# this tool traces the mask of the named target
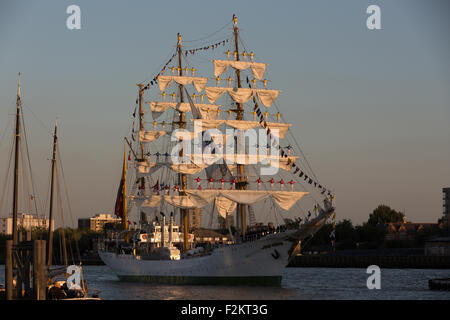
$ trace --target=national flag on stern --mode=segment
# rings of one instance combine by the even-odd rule
[[[120,181],[116,199],[114,214],[119,217],[122,219],[122,222],[127,221],[127,217],[126,192],[126,168],[127,170],[126,161],[126,156],[125,145],[124,147],[124,151],[123,164],[121,180]],[[126,229],[128,227],[126,223],[123,223],[123,225]]]

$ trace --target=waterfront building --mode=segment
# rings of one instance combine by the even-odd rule
[[[89,218],[82,218],[78,219],[78,228],[81,229],[88,229],[94,231],[99,232],[103,231],[104,225],[108,223],[121,223],[121,219],[111,216],[111,214],[105,214],[101,213]]]
[[[386,230],[385,235],[385,241],[396,241],[400,240],[402,241],[406,240],[413,241],[417,233],[421,231],[425,228],[438,226],[438,223],[418,223],[408,222],[405,218],[403,222],[389,223],[385,225]]]
[[[221,234],[213,230],[208,229],[198,228],[193,231],[194,236],[196,243],[201,244],[213,244],[228,243],[230,240],[228,236],[226,235]]]
[[[34,214],[28,213],[19,213],[17,219],[17,224],[18,228],[24,228],[25,230],[30,231],[34,228],[47,228],[48,230],[49,224],[49,218],[41,218]],[[0,218],[0,234],[12,235],[12,228],[13,220],[12,216],[4,218]],[[54,230],[54,225],[53,228]]]

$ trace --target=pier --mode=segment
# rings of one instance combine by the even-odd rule
[[[313,267],[336,268],[366,268],[370,265],[376,265],[382,268],[407,268],[430,269],[450,269],[450,256],[436,256],[414,255],[406,256],[382,255],[354,255],[319,254],[315,255],[300,255],[293,257],[288,266],[289,267]]]
[[[2,298],[9,300],[27,299],[42,300],[46,299],[47,274],[45,266],[46,260],[46,240],[37,240],[31,241],[30,233],[27,233],[27,241],[20,242],[16,245],[13,244],[13,240],[6,240],[5,268],[5,289],[2,293]]]

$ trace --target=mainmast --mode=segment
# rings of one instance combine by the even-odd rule
[[[183,233],[184,239],[183,246],[185,251],[189,250],[188,237],[188,211],[185,209],[180,209],[181,217],[183,228]],[[182,48],[181,36],[179,32],[177,35],[177,44],[178,62],[178,66],[179,76],[183,76],[182,61],[182,51],[181,46]],[[187,187],[186,180],[186,174],[179,174],[179,179],[181,183],[182,189],[182,195],[186,195],[185,191]],[[179,111],[179,118],[177,123],[180,129],[184,128],[186,123],[185,118],[184,112]],[[180,103],[183,103],[184,101],[183,85],[179,84]],[[183,156],[183,149],[181,149],[179,154],[181,159]]]
[[[51,170],[51,178],[50,195],[49,216],[49,220],[48,241],[49,241],[47,249],[47,267],[50,268],[52,264],[53,240],[53,230],[54,220],[53,213],[54,205],[53,207],[54,200],[53,202],[54,194],[54,185],[55,171],[56,157],[57,135],[57,121],[55,125],[53,141],[53,148]]]
[[[239,204],[240,211],[241,225],[241,231],[243,239],[244,239],[246,232],[246,216],[245,205]],[[235,51],[235,56],[237,61],[239,61],[239,53],[238,36],[237,17],[233,14],[234,29]],[[244,190],[247,183],[246,179],[244,177],[244,168],[243,164],[238,164],[237,166],[240,175],[238,185],[239,190]],[[236,120],[243,120],[243,115],[244,109],[242,103],[237,103],[237,109],[233,110],[236,112]],[[240,70],[236,68],[236,75],[237,87],[241,89]]]
[[[20,81],[20,71],[18,74],[18,87],[16,107],[16,119],[15,142],[15,151],[14,174],[14,181],[13,204],[13,224],[12,228],[13,234],[13,244],[14,246],[18,244],[17,219],[18,211],[18,185],[19,181],[18,177],[19,173],[19,161],[20,139],[20,122],[21,104]]]

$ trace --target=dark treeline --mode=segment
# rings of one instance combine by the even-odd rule
[[[430,226],[425,226],[419,231],[415,232],[412,240],[386,240],[387,224],[389,223],[402,222],[404,218],[404,214],[385,205],[379,205],[369,216],[368,220],[360,225],[354,225],[348,218],[337,222],[335,226],[336,246],[336,250],[359,249],[394,248],[404,247],[402,248],[414,248],[423,247],[426,240],[435,237],[444,236],[448,236],[448,227],[443,217],[438,220],[436,225]],[[303,247],[303,251],[319,249],[324,250],[331,249],[331,240],[330,235],[332,231],[332,224],[327,222],[311,239],[307,240]],[[294,221],[286,221],[290,224]]]

